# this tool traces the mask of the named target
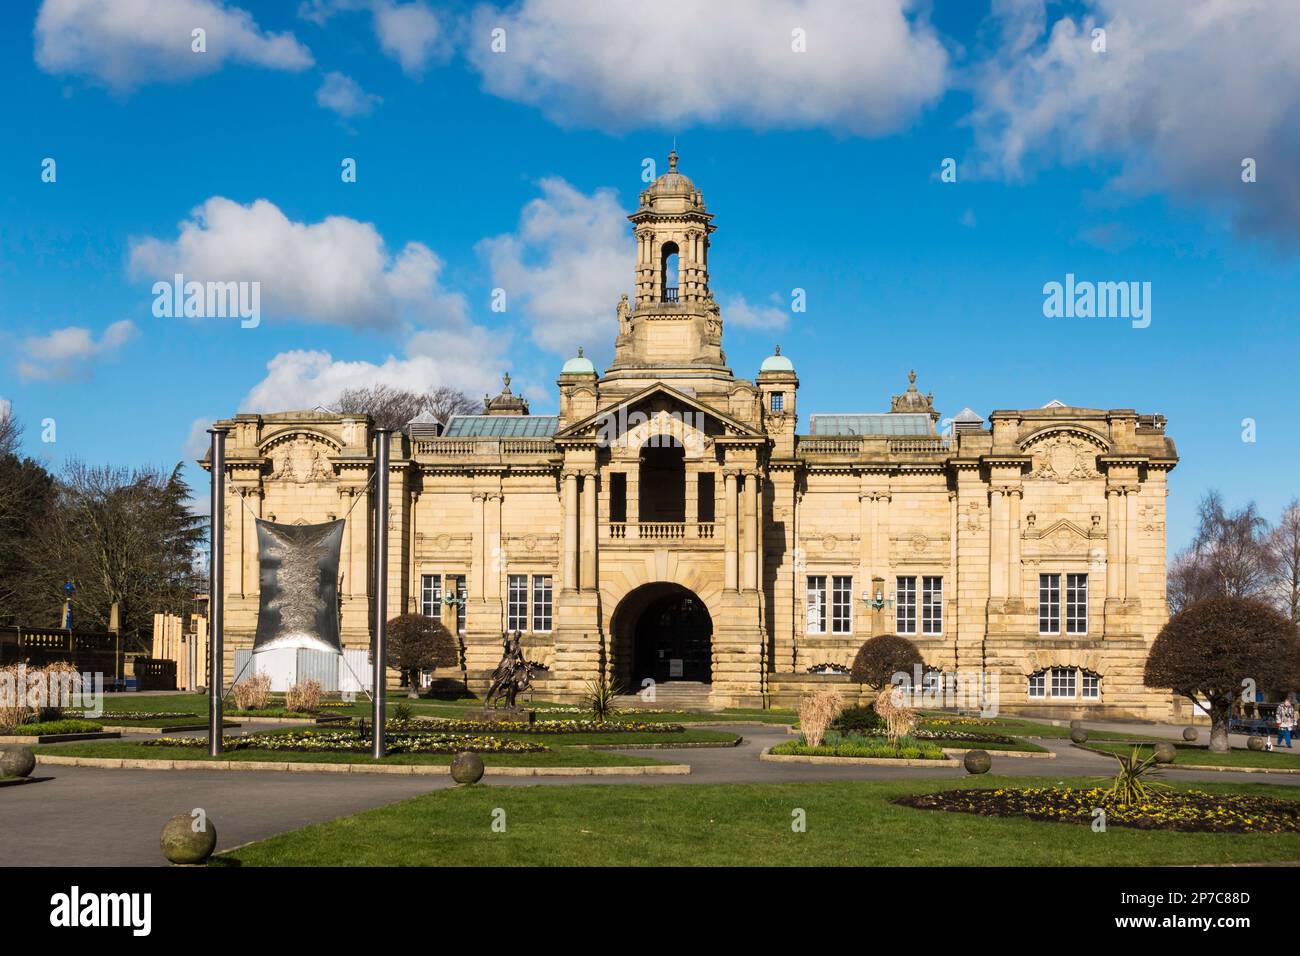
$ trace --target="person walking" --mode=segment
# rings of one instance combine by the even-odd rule
[[[1292,731],[1296,724],[1296,709],[1293,699],[1293,695],[1288,695],[1278,706],[1276,713],[1278,736],[1277,746],[1281,747],[1284,742],[1288,749],[1292,749]]]

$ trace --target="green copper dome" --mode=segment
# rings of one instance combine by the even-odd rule
[[[775,348],[775,354],[764,359],[760,367],[760,372],[794,372],[794,368],[793,364],[789,358],[781,355],[781,350],[779,344]]]
[[[566,361],[561,371],[561,375],[576,374],[595,374],[595,369],[593,363],[583,355],[583,348],[579,347],[577,356]]]

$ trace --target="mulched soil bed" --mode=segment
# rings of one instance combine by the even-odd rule
[[[902,797],[892,802],[913,808],[1090,825],[1095,807],[1104,807],[1107,825],[1152,830],[1169,830],[1185,832],[1256,832],[1277,833],[1300,832],[1300,802],[1258,796],[1209,794],[1199,791],[1171,791],[1146,803],[1124,807],[1110,803],[1105,789],[1030,788],[949,790]]]

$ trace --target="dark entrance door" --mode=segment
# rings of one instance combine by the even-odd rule
[[[635,628],[636,683],[648,677],[659,683],[674,680],[711,682],[711,619],[703,604],[692,594],[679,592],[655,600],[647,606],[638,619]]]

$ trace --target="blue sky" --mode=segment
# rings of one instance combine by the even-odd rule
[[[1300,296],[1300,188],[1292,183],[1300,125],[1300,34],[1280,7],[1247,3],[1226,14],[1214,0],[844,4],[807,0],[717,2],[688,36],[641,22],[639,4],[576,5],[542,0],[493,7],[368,0],[291,3],[49,0],[5,5],[0,40],[5,140],[0,153],[0,395],[27,426],[27,451],[39,457],[169,465],[192,457],[205,422],[241,411],[326,405],[346,383],[451,384],[481,396],[507,367],[539,412],[555,408],[554,377],[578,345],[608,361],[619,293],[631,290],[631,247],[624,215],[634,207],[646,157],[662,166],[673,141],[717,220],[710,266],[732,368],[749,377],[777,341],[799,370],[801,426],[809,413],[884,410],[913,367],[942,412],[1040,406],[1050,400],[1165,414],[1183,459],[1171,479],[1170,548],[1187,543],[1198,497],[1211,486],[1274,517],[1296,492],[1293,433]],[[261,280],[262,323],[246,330],[236,319],[155,318],[150,287],[180,265],[189,277]],[[1079,279],[1151,282],[1152,321],[1043,317],[1043,283]],[[190,25],[206,25],[207,52],[191,51]],[[793,288],[807,290],[807,313],[789,313]],[[493,288],[507,289],[507,311],[490,311]],[[341,182],[343,158],[357,160],[357,182]],[[1256,160],[1257,182],[1241,182],[1243,157]],[[957,182],[942,182],[940,165],[955,158]],[[56,442],[40,441],[45,418],[57,422]],[[56,182],[41,181],[44,158],[56,160]],[[1242,441],[1244,418],[1256,420],[1256,442]],[[490,51],[495,28],[505,29],[506,51]],[[793,30],[805,30],[805,52],[792,50]]]

